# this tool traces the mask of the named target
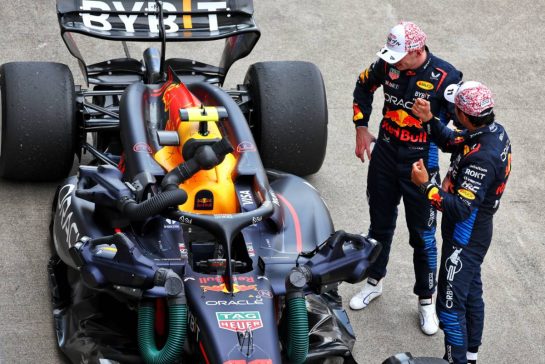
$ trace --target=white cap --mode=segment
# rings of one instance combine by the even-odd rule
[[[408,53],[423,48],[425,44],[427,36],[417,25],[411,22],[403,22],[403,21],[392,28],[388,36],[386,45],[377,53],[377,56],[390,64],[394,64],[400,61]]]
[[[455,104],[460,110],[469,115],[476,116],[483,116],[488,114],[489,112],[483,114],[484,111],[490,109],[494,106],[494,102],[491,90],[487,87],[479,82],[475,81],[469,81],[465,82],[461,82],[457,84],[452,84],[446,87],[444,94],[445,99],[450,102]]]

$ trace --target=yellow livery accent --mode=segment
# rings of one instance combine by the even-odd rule
[[[178,127],[178,133],[180,141],[180,148],[182,148],[189,139],[208,140],[221,139],[222,137],[218,127],[215,122],[209,122],[207,127],[208,131],[208,135],[204,136],[198,133],[199,127],[199,122],[181,122]]]
[[[361,72],[359,77],[362,82],[365,82],[368,77],[369,70],[367,69],[365,69],[365,70]]]
[[[362,112],[357,113],[355,116],[354,114],[353,121],[355,121],[363,119],[364,116],[363,116]]]
[[[237,163],[236,159],[232,154],[228,154],[222,163],[210,170],[201,170],[179,186],[188,193],[188,199],[183,205],[179,206],[180,210],[194,213],[209,214],[227,214],[239,212],[239,205],[232,177],[233,171]],[[199,133],[199,122],[180,122],[178,126],[178,133],[180,141],[180,146],[165,146],[155,153],[154,158],[168,173],[184,161],[181,151],[186,142],[191,139],[206,141],[207,140],[216,141],[223,138],[216,122],[208,122],[208,135],[204,136]],[[206,107],[207,117],[217,120],[218,113],[214,107]],[[201,116],[202,108],[190,108],[190,116],[194,112]]]
[[[233,170],[236,165],[236,158],[230,153],[221,164],[210,170],[203,170],[194,175],[194,176],[179,186],[186,191],[188,195],[188,200],[183,205],[179,206],[180,210],[197,213],[208,214],[228,214],[238,212],[239,207],[234,184],[231,177]],[[196,209],[200,202],[197,195],[202,191],[210,191],[213,197],[209,209]]]
[[[183,160],[180,152],[179,151],[179,147],[171,146],[166,146],[161,149],[155,153],[154,158],[160,165],[168,171],[170,171],[180,164]]]
[[[181,112],[188,118],[182,117],[182,121],[190,121],[197,122],[204,121],[215,122],[219,121],[220,117],[218,111],[216,107],[205,107],[203,108],[190,108],[182,109]]]
[[[192,25],[192,19],[191,15],[183,15],[183,25],[184,29],[189,29],[193,28]],[[192,9],[191,4],[191,0],[183,0],[182,8],[183,12],[191,12]]]
[[[439,190],[438,187],[435,186],[433,187],[428,191],[428,195],[427,196],[429,200],[432,200],[434,195],[437,194],[438,194]]]
[[[107,247],[102,247],[99,249],[112,252],[117,252],[117,248],[115,247],[105,246]]]

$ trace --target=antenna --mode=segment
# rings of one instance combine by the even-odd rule
[[[164,23],[163,4],[161,0],[155,0],[157,8],[159,21],[159,36],[161,39],[161,52],[160,67],[160,71],[161,79],[164,80],[165,76],[164,68],[166,49],[166,33]]]

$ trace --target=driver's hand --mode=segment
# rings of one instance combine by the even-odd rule
[[[433,114],[431,113],[430,102],[421,98],[417,98],[413,104],[413,105],[411,110],[413,114],[423,122],[427,122],[431,120],[433,118]]]
[[[417,161],[413,163],[411,173],[411,180],[415,185],[419,186],[429,181],[429,177],[422,158]]]
[[[358,158],[363,162],[365,162],[365,156],[366,154],[369,161],[371,158],[371,144],[376,141],[376,137],[369,132],[367,127],[356,127],[356,144],[355,153]]]

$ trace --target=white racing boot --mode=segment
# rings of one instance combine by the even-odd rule
[[[362,288],[360,292],[353,296],[349,304],[350,308],[354,310],[359,310],[367,307],[370,302],[374,299],[382,294],[382,279],[377,282],[376,280],[369,278]]]
[[[435,305],[432,298],[427,299],[419,299],[418,303],[418,307],[420,319],[420,327],[423,333],[427,335],[433,335],[437,332],[439,328],[438,323],[438,318],[437,318]]]

